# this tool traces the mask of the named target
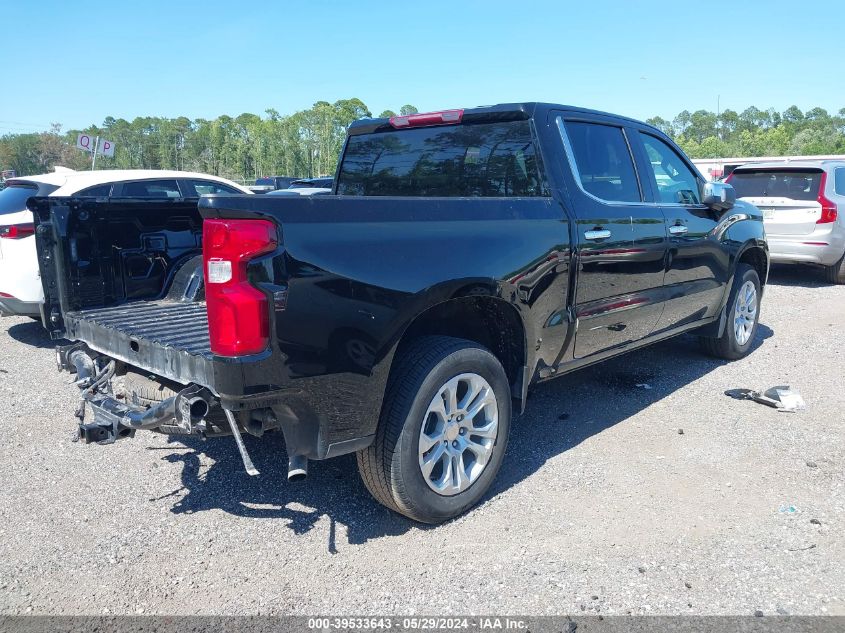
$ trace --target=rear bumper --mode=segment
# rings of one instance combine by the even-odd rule
[[[324,459],[362,449],[371,443],[378,411],[369,377],[350,373],[292,377],[284,365],[285,356],[279,349],[247,357],[231,358],[216,356],[210,351],[205,304],[160,301],[131,303],[109,308],[66,313],[64,319],[66,338],[85,344],[86,348],[186,386],[197,385],[208,389],[224,409],[231,411],[245,432],[259,436],[269,421],[283,431],[289,454],[305,456],[309,459]]]
[[[40,316],[40,303],[36,302],[27,302],[15,298],[5,297],[0,297],[0,316],[28,316],[33,317]]]
[[[822,234],[815,233],[798,236],[767,236],[771,262],[776,263],[808,263],[829,266],[837,262],[845,252],[845,231],[832,232],[827,231]]]

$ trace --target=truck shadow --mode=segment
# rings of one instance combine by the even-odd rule
[[[157,499],[176,498],[172,513],[192,513],[218,509],[238,516],[281,521],[296,535],[311,532],[324,517],[328,520],[327,551],[336,554],[338,539],[353,545],[417,529],[431,529],[391,512],[372,499],[358,477],[354,454],[311,464],[309,477],[305,483],[291,484],[286,481],[286,454],[282,434],[268,435],[261,439],[245,437],[246,444],[261,476],[246,476],[234,442],[227,438],[205,441],[195,438],[172,437],[165,460],[182,464],[182,487]],[[537,386],[533,391],[525,414],[515,421],[503,467],[482,504],[509,489],[539,470],[547,460],[623,421],[685,385],[722,366],[725,362],[702,355],[693,336],[686,335]],[[774,334],[771,328],[760,324],[755,342],[755,349]],[[720,393],[713,393],[712,398],[725,397]],[[186,450],[177,450],[180,443]]]

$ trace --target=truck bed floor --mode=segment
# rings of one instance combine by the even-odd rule
[[[156,302],[144,301],[114,307],[88,310],[68,314],[73,320],[84,320],[94,326],[115,330],[133,339],[142,339],[167,347],[174,347],[193,355],[211,355],[206,308],[205,303],[164,301]]]
[[[206,306],[204,302],[182,302],[169,300],[128,302],[119,306],[70,312],[65,315],[65,325],[68,338],[83,341],[91,348],[130,364],[185,384],[207,379],[213,355],[210,346]]]

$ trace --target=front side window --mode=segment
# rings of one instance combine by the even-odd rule
[[[641,132],[640,134],[656,185],[660,202],[689,205],[694,204],[700,204],[699,184],[698,179],[675,150],[663,141],[653,136]]]
[[[234,188],[218,182],[213,181],[193,180],[183,181],[184,187],[184,193],[185,197],[199,197],[203,195],[216,194],[228,194],[232,193],[239,194],[242,192]]]
[[[622,202],[641,202],[641,195],[632,157],[626,140],[621,128],[609,125],[574,121],[568,121],[563,124],[573,156],[576,175],[585,191],[602,200]],[[557,119],[560,127],[562,119]]]
[[[339,173],[337,193],[341,195],[390,196],[501,197],[546,196],[540,158],[536,151],[528,121],[493,122],[407,129],[351,136],[348,141]]]
[[[125,197],[150,198],[181,198],[182,196],[177,184],[176,180],[152,180],[128,182],[123,185],[122,196]]]

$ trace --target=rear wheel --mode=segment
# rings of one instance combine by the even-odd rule
[[[760,293],[761,287],[759,277],[755,269],[746,264],[742,263],[737,266],[732,289],[727,304],[727,321],[723,334],[717,338],[701,338],[703,347],[710,355],[729,360],[741,359],[749,353],[754,341],[759,320]]]
[[[502,364],[488,350],[468,340],[438,336],[427,336],[415,341],[398,358],[390,379],[374,444],[358,453],[358,467],[366,487],[380,503],[417,521],[428,523],[439,523],[461,514],[479,501],[492,483],[501,464],[507,442],[511,416],[510,389]]]
[[[825,266],[824,271],[825,279],[832,284],[845,284],[845,255],[837,261],[837,262],[830,266]]]

